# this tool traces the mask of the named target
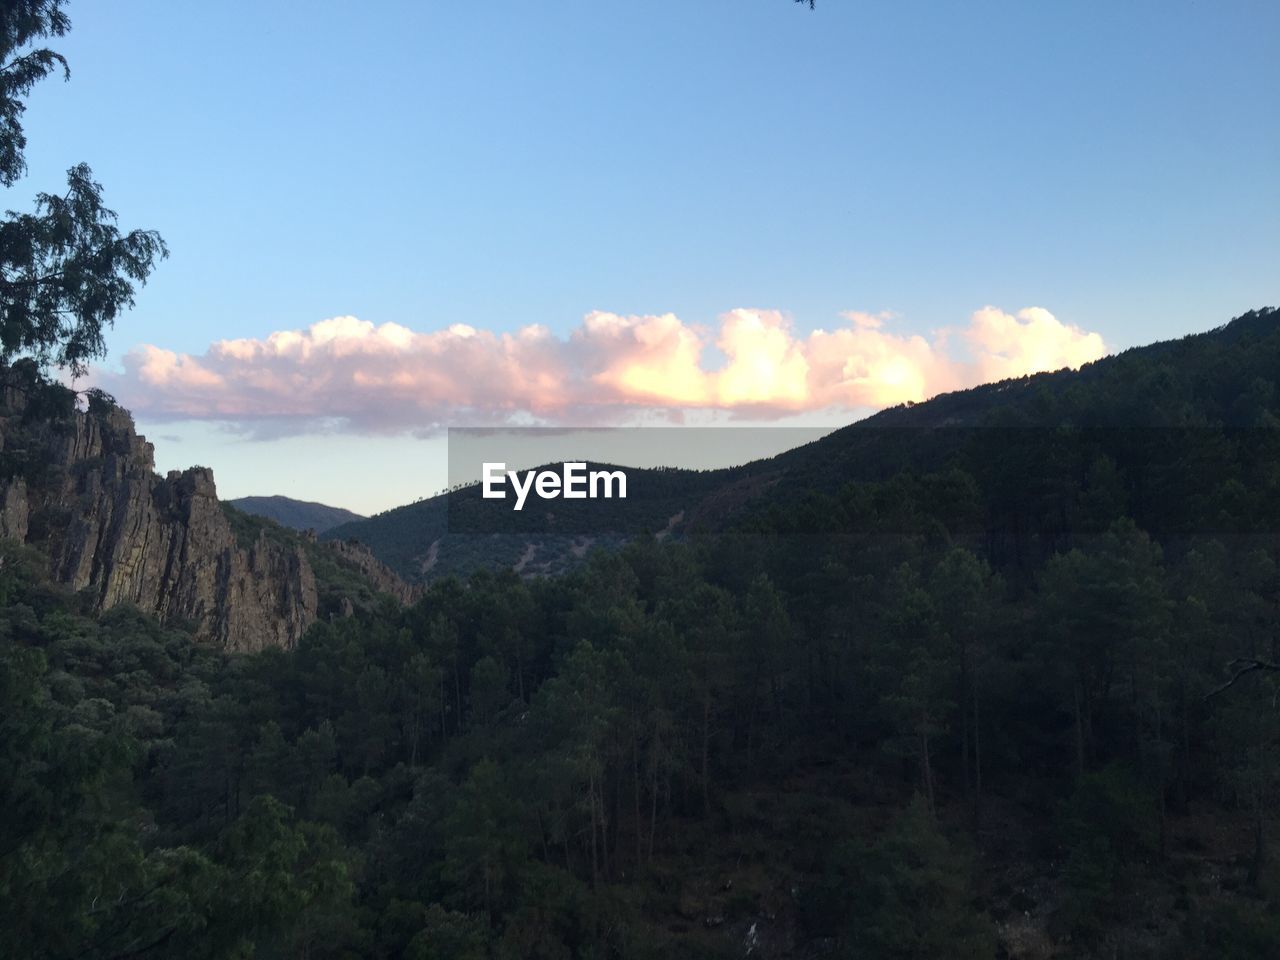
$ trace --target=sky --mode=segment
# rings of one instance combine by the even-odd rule
[[[71,63],[71,83],[45,81],[28,101],[29,176],[7,192],[6,207],[23,209],[75,162],[88,161],[125,226],[158,228],[172,251],[108,338],[109,355],[90,376],[133,410],[163,469],[212,465],[222,496],[284,494],[372,513],[440,488],[447,426],[655,423],[842,424],[889,404],[1035,370],[1079,365],[1115,350],[1214,327],[1251,308],[1280,302],[1280,21],[1274,1],[1084,0],[1068,3],[819,0],[816,11],[784,0],[610,0],[606,2],[228,3],[72,2],[72,32],[54,44]]]

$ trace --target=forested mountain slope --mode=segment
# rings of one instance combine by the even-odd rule
[[[562,573],[579,565],[590,549],[615,549],[639,533],[673,534],[687,506],[726,486],[732,471],[629,470],[627,499],[585,500],[569,506],[566,501],[535,502],[532,497],[521,512],[513,512],[506,504],[482,500],[478,484],[397,508],[360,521],[340,525],[320,535],[326,541],[353,540],[363,544],[407,580],[422,582],[484,570],[514,569],[523,575]],[[611,469],[610,465],[590,464],[589,469]]]
[[[777,459],[785,475],[744,508],[677,541],[640,538],[555,578],[487,572],[433,583],[413,607],[375,601],[311,626],[295,648],[229,657],[123,608],[87,618],[27,550],[6,546],[0,573],[0,721],[0,955],[57,957],[503,958],[1115,958],[1256,960],[1280,955],[1280,543],[1270,510],[1280,478],[1275,314],[1255,314],[1244,325],[1064,374],[989,389],[986,404],[965,393],[847,430],[831,443],[870,446],[837,471],[808,447]]]
[[[977,500],[949,505],[994,519],[993,536],[1011,536],[1014,521],[1032,521],[1034,530],[1018,530],[1019,548],[1029,538],[1057,543],[1064,525],[1081,521],[1060,516],[1074,494],[1067,487],[1115,482],[1124,509],[1163,529],[1202,527],[1220,520],[1204,514],[1201,483],[1166,482],[1183,470],[1216,470],[1215,461],[1257,449],[1250,431],[1274,425],[1274,381],[1280,365],[1280,312],[1261,308],[1207,333],[1125,351],[1074,371],[1065,370],[991,384],[884,411],[777,457],[721,471],[631,471],[633,488],[645,493],[636,505],[602,504],[620,528],[664,531],[676,539],[698,530],[716,531],[758,525],[773,511],[809,503],[811,527],[822,530],[834,496],[848,482],[883,482],[906,470],[942,473],[952,465],[978,481],[976,490],[951,492]],[[581,560],[588,547],[618,545],[624,536],[560,535],[546,518],[565,504],[507,515],[511,529],[485,537],[449,531],[450,513],[478,501],[478,487],[469,487],[330,529],[324,538],[360,540],[405,579],[426,580],[482,568],[507,569],[524,562],[522,573],[563,571]],[[1276,516],[1280,507],[1264,485],[1240,516],[1253,520]],[[646,482],[661,486],[648,494]]]

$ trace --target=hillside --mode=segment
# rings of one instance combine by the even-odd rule
[[[58,943],[50,957],[123,958],[154,942],[161,956],[305,956],[321,960],[612,958],[968,960],[1259,960],[1280,955],[1280,388],[1280,317],[1268,310],[1202,336],[1127,352],[1079,371],[1013,381],[891,411],[744,471],[659,475],[630,518],[642,524],[691,496],[682,536],[644,537],[585,555],[559,577],[486,572],[429,584],[410,607],[367,593],[342,611],[343,590],[319,595],[330,608],[293,647],[234,657],[126,608],[87,614],[28,549],[8,550],[0,567],[0,717],[6,761],[3,878],[25,898],[0,898],[0,952],[20,957],[25,942]],[[321,558],[373,568],[367,553],[347,540],[330,545],[221,505],[237,541],[301,550],[325,583]],[[531,539],[565,521],[543,511],[504,536]],[[467,498],[450,521],[475,521]]]
[[[584,505],[602,516],[582,519],[574,536],[563,534],[565,505],[504,514],[506,527],[491,522],[483,535],[457,532],[479,507],[478,486],[435,497],[330,529],[324,539],[357,539],[406,579],[425,582],[445,574],[518,567],[522,573],[559,573],[578,564],[591,547],[614,547],[642,530],[681,539],[689,534],[759,526],[771,510],[836,494],[850,482],[883,482],[904,471],[940,472],[950,465],[987,479],[985,511],[1034,497],[1063,500],[1052,491],[1068,461],[1077,475],[1101,456],[1127,477],[1134,496],[1130,505],[1148,522],[1174,527],[1213,522],[1182,496],[1151,498],[1150,487],[1193,455],[1199,442],[1218,443],[1207,427],[1239,431],[1271,425],[1269,384],[1280,366],[1280,313],[1260,308],[1208,332],[1125,351],[1073,371],[1064,370],[995,383],[885,410],[807,445],[761,461],[719,471],[629,471],[639,494],[633,503]],[[1012,492],[994,478],[999,474],[1020,476],[1026,489]],[[1045,516],[1037,529],[1052,545],[1054,523]],[[1259,518],[1272,516],[1276,508],[1262,497],[1257,504]],[[815,525],[825,528],[822,503]]]
[[[313,530],[319,534],[339,525],[364,519],[361,515],[345,509],[310,501],[303,501],[283,496],[251,496],[236,498],[225,502],[243,512],[266,518],[298,531]]]
[[[478,485],[394,509],[360,521],[340,525],[320,535],[322,540],[357,540],[405,579],[423,582],[452,574],[466,575],[481,569],[514,569],[523,574],[556,574],[573,568],[594,548],[615,548],[640,534],[669,535],[677,528],[686,505],[727,485],[729,471],[628,470],[628,497],[624,500],[586,500],[571,505],[566,501],[530,501],[520,513],[512,512],[506,503],[482,500]],[[606,464],[589,464],[588,469],[609,468]]]

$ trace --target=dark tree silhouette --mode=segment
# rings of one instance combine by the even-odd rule
[[[85,163],[69,168],[66,189],[60,193],[37,193],[34,213],[8,212],[0,224],[0,361],[7,362],[21,356],[31,357],[42,367],[68,367],[75,376],[85,371],[87,362],[105,354],[104,332],[122,311],[133,305],[136,286],[145,283],[157,260],[168,255],[160,234],[150,230],[119,231],[115,212],[102,205],[102,189]],[[0,180],[10,189],[25,173],[24,99],[37,82],[56,72],[69,79],[69,68],[63,56],[38,44],[45,39],[62,36],[71,28],[61,0],[8,0],[0,12]]]

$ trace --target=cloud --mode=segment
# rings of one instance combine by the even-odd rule
[[[965,335],[979,359],[979,376],[986,381],[995,381],[1034,372],[1070,367],[1074,368],[1103,356],[1106,351],[1100,334],[1085,332],[1075,327],[1062,324],[1047,310],[1037,307],[1020,310],[1015,317],[988,305],[974,314]]]
[[[626,317],[598,311],[587,315],[579,329],[571,336],[571,345],[577,347],[583,373],[607,402],[639,402],[657,406],[702,407],[713,401],[708,377],[699,364],[704,345],[702,336],[673,315]]]
[[[319,429],[385,433],[434,430],[444,425],[569,424],[617,422],[641,412],[711,410],[765,419],[821,410],[867,411],[992,380],[1081,365],[1106,354],[1101,336],[1061,322],[1044,308],[1032,307],[1010,314],[989,305],[973,313],[966,327],[935,330],[928,336],[892,333],[893,315],[848,311],[839,327],[798,336],[788,316],[774,310],[734,309],[722,315],[714,331],[686,323],[673,314],[630,316],[598,311],[589,313],[567,337],[556,337],[540,324],[510,332],[494,332],[460,324],[426,332],[344,316],[264,337],[217,341],[197,356],[143,344],[124,356],[122,372],[97,371],[92,379],[141,417],[152,421],[197,419],[223,422],[262,434],[296,433]],[[722,360],[710,361],[713,344]]]

